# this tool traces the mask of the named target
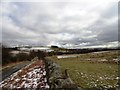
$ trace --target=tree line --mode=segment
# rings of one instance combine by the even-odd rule
[[[38,50],[39,51],[34,51],[34,50],[29,52],[29,54],[22,52],[24,53],[19,53],[14,56],[11,54],[11,51],[15,50],[15,48],[8,48],[4,46],[2,46],[2,66],[3,66],[9,63],[16,62],[25,61],[29,61],[33,59],[34,57],[38,57],[40,59],[44,59],[45,55],[46,55],[45,52]],[[17,49],[16,48],[16,50],[17,50]]]

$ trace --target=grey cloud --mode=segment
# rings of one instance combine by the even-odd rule
[[[117,23],[116,23],[112,21],[114,17],[117,17],[116,7],[116,3],[112,4],[104,10],[99,12],[102,6],[97,8],[99,8],[98,10],[94,8],[94,12],[88,9],[93,7],[88,5],[87,8],[83,7],[84,6],[79,3],[26,3],[22,3],[18,2],[20,3],[9,3],[9,4],[6,9],[6,6],[3,6],[6,10],[4,17],[10,18],[12,21],[12,23],[8,23],[9,20],[5,19],[5,23],[3,25],[3,41],[9,43],[9,42],[15,44],[31,44],[48,45],[54,43],[61,45],[64,44],[70,44],[74,46],[83,44],[84,46],[99,45],[102,43],[108,42],[117,41],[117,32],[118,34],[117,27]],[[9,26],[14,26],[11,28],[7,27]],[[13,6],[15,7],[10,7]]]
[[[112,41],[118,41],[118,34],[117,25],[113,26],[114,27],[110,26],[108,27],[110,28],[103,28],[107,30],[107,32],[103,32],[100,34],[99,35],[98,40],[103,41],[109,42]]]
[[[108,19],[116,16],[117,18],[118,14],[118,4],[115,4],[115,3],[111,5],[108,9],[104,11],[105,12],[100,15],[104,18],[107,18]]]

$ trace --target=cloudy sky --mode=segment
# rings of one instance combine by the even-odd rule
[[[0,8],[2,8],[1,11],[0,20],[1,18],[2,22],[0,22],[0,25],[2,29],[2,42],[9,45],[56,45],[64,47],[79,47],[77,48],[86,47],[100,47],[111,46],[115,46],[117,45],[118,35],[118,1],[116,0],[82,0],[76,1],[78,0],[70,1],[66,0],[61,2],[57,1],[53,1],[39,2],[36,1],[32,2],[15,2],[15,0],[10,0],[13,2],[7,2],[3,0],[5,2],[1,2]]]

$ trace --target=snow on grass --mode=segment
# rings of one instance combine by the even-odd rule
[[[39,61],[36,61],[22,69],[23,70],[20,70],[12,75],[11,76],[0,83],[0,88],[8,88],[12,89],[19,88],[49,88],[49,84],[48,86],[47,81],[46,75],[45,66],[42,60],[37,60]]]
[[[68,72],[69,74],[71,79],[79,86],[85,88],[91,88],[95,87],[101,89],[99,88],[104,88],[106,89],[111,88],[115,88],[119,87],[118,82],[120,79],[119,75],[118,77],[118,73],[119,71],[118,70],[119,64],[115,63],[114,62],[112,59],[116,58],[117,56],[117,54],[113,55],[112,53],[111,55],[108,53],[104,55],[98,54],[98,57],[97,55],[85,54],[80,54],[80,57],[72,58],[65,58],[57,59],[59,58],[53,56],[51,57],[47,57],[50,59],[60,65],[62,70],[64,71],[66,68],[70,71]],[[111,60],[111,61],[111,63],[108,58],[109,56]],[[86,60],[87,59],[89,60]]]

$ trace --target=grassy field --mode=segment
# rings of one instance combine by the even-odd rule
[[[104,59],[108,61],[111,61],[117,58],[118,56],[118,52],[116,51],[112,51],[108,52],[95,53],[83,54],[78,54],[77,57],[68,58],[64,58],[58,59],[57,56],[47,57],[52,60],[58,64],[60,65],[62,70],[68,69],[68,72],[72,80],[79,86],[83,88],[91,88],[95,87],[100,88],[113,88],[117,87],[117,82],[119,78],[118,75],[118,64],[112,63],[100,62],[98,61],[102,61]]]

